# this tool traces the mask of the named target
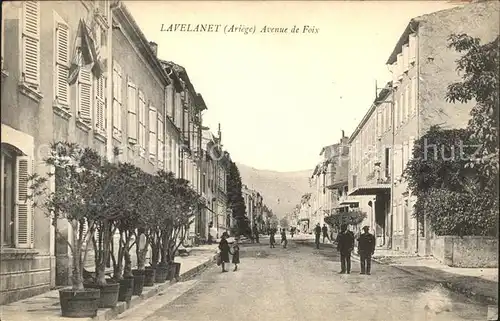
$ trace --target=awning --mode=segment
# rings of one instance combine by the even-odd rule
[[[343,205],[347,206],[348,205],[352,205],[359,204],[359,201],[349,200],[344,200],[346,201],[341,201],[343,202],[339,203],[339,205]]]
[[[375,195],[386,193],[390,192],[391,187],[390,184],[376,184],[378,185],[366,186],[361,186],[353,189],[349,194],[349,196]]]

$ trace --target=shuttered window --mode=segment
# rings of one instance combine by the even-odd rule
[[[137,102],[138,104],[137,97],[137,93],[136,88],[134,82],[128,81],[127,87],[127,91],[128,119],[128,124],[127,129],[129,142],[133,143],[137,143],[138,135],[138,124],[137,117],[138,119]]]
[[[95,98],[94,104],[95,108],[95,118],[96,116],[95,122],[96,130],[102,134],[105,134],[106,126],[106,101],[105,97],[106,79],[102,74],[100,78],[95,78],[94,84]]]
[[[166,105],[167,116],[171,118],[169,119],[174,119],[174,90],[173,85],[169,85],[166,90],[165,93],[166,97],[165,101]]]
[[[40,78],[40,3],[37,1],[23,1],[22,4],[22,70],[22,80],[28,85],[33,88],[38,89],[40,84],[39,80]]]
[[[122,135],[122,112],[123,108],[122,91],[123,90],[122,83],[122,73],[121,66],[115,61],[113,61],[113,86],[112,84],[113,92],[113,136],[119,140],[121,139]]]
[[[92,116],[92,81],[93,75],[88,67],[81,67],[78,77],[78,116],[80,120],[86,123],[90,124],[92,119],[91,114]]]
[[[145,100],[143,92],[139,90],[139,103],[138,107],[139,129],[139,142],[138,142],[141,149],[141,156],[145,155],[143,154],[145,150],[146,144],[146,128],[145,124],[146,107]]]
[[[65,109],[69,109],[69,88],[68,81],[69,59],[69,32],[68,25],[58,17],[54,24],[56,25],[54,37],[55,41],[55,101],[57,105]]]
[[[396,97],[395,99],[394,104],[394,112],[395,128],[396,130],[399,126],[398,119],[399,121],[399,101]]]
[[[408,142],[404,141],[406,142],[403,142],[402,159],[402,169],[403,171],[406,167],[408,160],[408,152],[409,154],[408,147]]]
[[[149,154],[150,158],[155,158],[155,157],[157,153],[157,121],[157,113],[156,108],[152,107],[154,106],[149,106]]]
[[[412,107],[410,104],[410,92],[412,84],[411,82],[406,86],[405,91],[405,120],[409,120],[408,119],[411,113],[410,110]]]
[[[416,34],[410,34],[409,37],[409,63],[411,64],[416,62],[417,46],[417,39]]]
[[[158,151],[157,153],[158,157],[158,167],[161,169],[165,168],[164,167],[165,151],[164,130],[164,124],[162,119],[162,115],[158,113],[157,126],[157,130],[158,134],[157,135],[158,139],[158,143],[157,147]]]
[[[28,177],[30,174],[31,168],[29,157],[19,156],[16,159],[16,189],[15,187],[16,195],[15,211],[16,225],[16,248],[32,248],[32,216],[31,205],[27,198],[28,194]]]

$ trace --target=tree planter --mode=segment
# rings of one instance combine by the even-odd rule
[[[127,302],[131,300],[133,294],[134,288],[134,277],[125,277],[118,283],[120,284],[119,288],[119,292],[118,301],[123,301]]]
[[[168,280],[177,280],[179,277],[180,273],[180,269],[181,263],[173,262],[169,264],[169,271]]]
[[[155,272],[155,283],[164,283],[167,279],[169,272],[169,267],[167,266],[158,265]]]
[[[181,263],[174,262],[173,264],[175,265],[175,278],[179,278],[180,274]]]
[[[132,272],[134,276],[134,282],[133,295],[140,296],[142,293],[145,282],[145,271],[143,270],[133,270]]]
[[[120,284],[115,282],[111,280],[107,280],[108,284],[103,286],[95,284],[83,284],[86,289],[100,289],[100,297],[99,308],[110,308],[115,307],[118,301],[119,290],[120,288]]]
[[[145,277],[144,282],[144,286],[153,286],[155,282],[156,273],[155,269],[154,269],[150,267],[146,267],[144,271],[144,275]]]
[[[70,289],[64,289],[59,291],[60,305],[61,307],[62,317],[79,318],[90,317],[94,317],[97,315],[97,311],[99,307],[100,299],[100,289],[88,289],[77,291]]]

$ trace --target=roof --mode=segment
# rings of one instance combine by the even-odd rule
[[[183,88],[182,85],[178,72],[172,67],[174,63],[165,60],[159,59],[160,62],[168,75],[172,80],[175,88],[177,92],[181,92]]]
[[[124,1],[119,1],[113,13],[117,13],[117,18],[119,18],[121,23],[131,37],[132,41],[137,45],[150,65],[151,65],[165,85],[170,85],[170,80],[163,67],[156,55],[153,51],[149,42],[146,38],[142,31],[133,17],[123,2]]]
[[[365,115],[352,134],[349,138],[348,143],[350,144],[354,139],[366,123],[378,105],[380,105],[387,97],[391,92],[392,88],[392,81],[386,84],[384,88],[380,91],[374,101]]]

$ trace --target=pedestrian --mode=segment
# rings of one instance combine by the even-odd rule
[[[284,227],[281,232],[281,244],[283,244],[283,248],[286,248],[287,244],[286,230]]]
[[[316,248],[319,249],[320,242],[321,228],[319,223],[318,222],[315,228],[315,240]]]
[[[369,226],[363,226],[363,233],[359,236],[358,241],[358,251],[360,258],[361,271],[360,274],[365,274],[370,275],[371,269],[371,258],[374,253],[376,241],[374,235],[369,233]]]
[[[322,228],[323,238],[323,245],[325,242],[325,237],[330,243],[330,237],[328,235],[328,228],[325,223]]]
[[[275,231],[276,230],[272,229],[270,231],[270,248],[275,248]]]
[[[239,245],[239,238],[236,238],[234,244],[233,244],[231,253],[232,255],[232,262],[234,265],[234,271],[237,271],[238,265],[240,262],[240,249],[238,243]]]
[[[292,227],[290,230],[291,238],[295,237],[294,236],[295,231],[295,227]]]
[[[224,232],[221,237],[221,240],[218,247],[219,247],[221,260],[222,270],[222,272],[228,272],[225,268],[225,263],[229,263],[229,256],[230,248],[228,243],[227,240],[228,235],[227,232]]]
[[[253,231],[256,243],[259,243],[259,231],[257,225],[258,224],[254,224],[253,229]]]
[[[341,269],[340,274],[346,274],[344,273],[350,274],[351,268],[351,253],[354,247],[354,235],[351,231],[347,230],[347,225],[342,223],[341,230],[337,237],[337,251],[340,252],[341,265]]]

